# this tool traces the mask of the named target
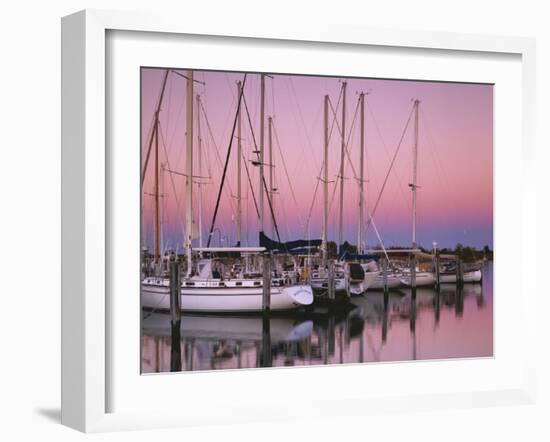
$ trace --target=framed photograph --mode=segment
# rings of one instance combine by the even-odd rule
[[[529,245],[534,243],[534,178],[524,174],[533,150],[534,76],[534,43],[530,39],[344,28],[236,27],[199,20],[184,26],[169,17],[101,11],[85,11],[63,18],[62,299],[62,423],[86,432],[293,418],[365,414],[381,410],[479,406],[532,402],[535,391],[532,311],[536,309],[533,278],[527,278]],[[522,186],[510,176],[522,175]]]

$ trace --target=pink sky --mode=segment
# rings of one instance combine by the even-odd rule
[[[368,92],[365,116],[366,162],[366,203],[370,211],[376,199],[415,99],[421,99],[419,121],[418,178],[417,237],[419,244],[429,248],[434,239],[443,247],[459,243],[480,247],[492,244],[493,201],[493,85],[364,79],[347,79],[347,132],[351,129],[359,92]],[[282,241],[306,237],[305,224],[312,202],[323,153],[323,95],[328,94],[335,108],[340,92],[342,78],[277,75],[266,79],[266,119],[265,158],[268,159],[267,116],[272,116],[296,199],[292,197],[275,137],[273,145],[275,183],[278,190],[273,202]],[[207,129],[207,122],[201,112],[201,132],[203,143],[203,169],[199,174],[195,144],[194,174],[211,177],[203,188],[203,238],[208,234],[237,105],[237,82],[245,74],[195,71],[195,78],[206,84],[195,84],[195,94],[201,94],[212,134]],[[375,223],[386,245],[409,244],[411,240],[411,197],[413,125],[411,120],[375,218]],[[169,163],[172,170],[185,172],[185,80],[170,72],[160,118],[164,148],[160,148],[160,161]],[[163,217],[165,247],[182,247],[185,199],[184,177],[166,175],[164,180]],[[143,68],[142,73],[142,155],[144,159],[155,108],[165,70]],[[237,203],[230,193],[236,194],[236,143],[233,144],[227,182],[216,224],[228,244],[235,241],[235,224],[231,219]],[[344,239],[356,244],[358,211],[358,185],[346,161],[344,216]],[[257,245],[258,222],[243,166],[243,215],[243,245]],[[153,247],[153,162],[151,158],[144,186],[143,203],[145,242]],[[259,107],[260,75],[248,74],[245,91],[257,141],[259,137],[260,116]],[[329,179],[336,180],[340,158],[340,136],[336,128],[332,134],[329,150]],[[322,189],[320,185],[314,204],[309,231],[310,238],[320,238],[322,218]],[[348,148],[357,173],[359,169],[359,118],[357,118]],[[255,158],[251,133],[245,114],[243,114],[243,150],[247,159]],[[330,213],[329,240],[338,240],[338,191]],[[258,198],[258,169],[248,162],[254,191]],[[374,232],[370,228],[366,236],[369,246],[379,245]],[[267,204],[265,233],[271,235]],[[182,210],[178,215],[174,194],[174,187]],[[198,220],[196,197],[194,203],[194,219]],[[335,184],[329,186],[330,199]],[[219,150],[220,162],[217,158],[215,144]],[[195,119],[195,143],[198,133]],[[342,119],[338,109],[338,123]]]

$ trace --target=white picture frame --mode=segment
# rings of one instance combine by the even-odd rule
[[[110,201],[106,153],[107,86],[106,77],[107,51],[106,36],[109,31],[132,31],[168,34],[214,36],[293,42],[336,43],[342,47],[367,45],[381,48],[394,48],[473,52],[481,57],[485,54],[510,54],[521,57],[522,90],[521,95],[521,153],[526,171],[532,165],[534,148],[535,69],[535,45],[533,40],[526,38],[384,30],[314,25],[298,27],[282,23],[274,25],[249,23],[245,26],[197,18],[184,24],[176,17],[139,13],[86,10],[63,18],[62,25],[62,337],[62,423],[85,432],[208,424],[210,418],[201,414],[200,406],[194,414],[179,410],[168,412],[151,405],[151,410],[108,412],[108,395],[111,388],[108,375],[111,356],[108,341],[108,327],[111,320],[107,293],[109,260],[107,243],[112,240],[107,224]],[[456,394],[449,393],[404,396],[394,393],[374,399],[335,392],[325,400],[317,398],[311,399],[312,410],[304,415],[323,415],[326,400],[338,401],[339,414],[359,414],[381,409],[391,411],[413,408],[463,407],[507,403],[533,403],[536,391],[534,340],[525,344],[525,350],[520,356],[525,372],[519,385],[513,382],[506,388],[473,391]],[[525,175],[520,191],[521,203],[521,289],[523,293],[535,293],[535,281],[525,277],[528,257],[535,242],[535,177]],[[278,419],[293,416],[290,411],[266,404],[248,415],[244,414],[240,421]],[[525,335],[534,336],[535,325],[523,317]],[[240,403],[232,412],[250,410],[250,405]],[[354,367],[353,372],[356,376],[361,367]],[[233,418],[228,414],[225,419],[230,423]],[[286,370],[286,376],[293,376],[290,370]],[[534,303],[525,308],[536,309]],[[218,418],[223,417],[223,411],[219,410]],[[238,377],[234,372],[226,375]]]

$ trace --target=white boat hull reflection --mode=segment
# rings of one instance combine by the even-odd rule
[[[261,316],[223,316],[187,315],[183,314],[181,319],[180,334],[181,338],[192,339],[199,339],[211,341],[224,340],[231,340],[247,342],[261,341],[263,337],[263,320]],[[313,322],[309,320],[300,322],[292,318],[282,318],[269,318],[270,338],[272,342],[288,342],[299,341],[309,338],[313,331]],[[142,322],[142,330],[144,335],[151,336],[171,336],[171,323],[169,314],[156,312],[154,313],[145,313]]]

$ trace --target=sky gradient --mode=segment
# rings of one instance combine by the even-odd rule
[[[346,133],[350,140],[348,149],[355,171],[359,174],[359,114],[354,120],[360,91],[367,93],[365,108],[365,194],[367,211],[372,210],[412,109],[414,99],[420,99],[418,157],[417,242],[428,249],[435,239],[441,247],[453,247],[458,243],[479,247],[493,244],[493,85],[347,78]],[[337,107],[343,78],[276,75],[266,80],[265,162],[269,156],[267,117],[272,115],[274,123],[273,147],[275,187],[274,208],[282,241],[321,237],[323,199],[321,182],[314,197],[323,156],[323,97],[327,93],[341,125],[341,104]],[[194,136],[194,175],[203,176],[203,239],[208,234],[237,106],[237,81],[244,78],[244,73],[205,72],[196,70],[194,78],[206,84],[195,83],[194,94],[200,94],[207,116],[195,109]],[[408,126],[374,218],[376,226],[386,246],[411,244],[411,191],[408,185],[412,179],[413,116]],[[186,91],[184,78],[170,72],[160,116],[161,132],[160,162],[174,171],[185,172]],[[182,249],[185,212],[185,177],[165,172],[161,185],[163,243],[165,247]],[[222,198],[212,245],[235,243],[236,173],[236,141],[231,153],[226,184]],[[164,70],[143,68],[141,86],[142,168],[146,154]],[[333,125],[329,148],[329,199],[332,203],[329,218],[329,241],[338,239],[338,191],[333,195],[339,169],[341,140],[338,127]],[[344,239],[355,245],[358,231],[358,183],[348,161],[345,162]],[[154,158],[152,154],[143,188],[143,234],[145,243],[152,251],[154,238]],[[250,188],[243,166],[242,190],[243,200],[242,245],[258,245],[258,223]],[[256,139],[259,143],[260,111],[260,74],[247,74],[245,94]],[[243,153],[247,160],[255,159],[252,133],[243,108]],[[197,146],[199,113],[203,154],[203,168],[199,172]],[[258,199],[258,168],[247,162],[253,188]],[[371,227],[366,233],[367,247],[373,247],[380,243]],[[265,205],[265,234],[272,236],[267,201]],[[197,184],[194,184],[194,220],[198,224]],[[334,117],[330,111],[329,128]]]

